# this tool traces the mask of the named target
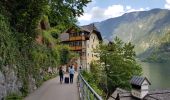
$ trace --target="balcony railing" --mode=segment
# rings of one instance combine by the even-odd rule
[[[82,73],[79,73],[78,78],[79,89],[80,95],[80,100],[103,100],[93,89],[86,81],[81,74]]]
[[[73,36],[72,38],[71,36],[69,40],[72,41],[85,40],[85,36]]]
[[[82,60],[86,60],[86,56],[82,56],[80,57]]]
[[[84,46],[70,46],[70,49],[74,51],[75,50],[81,50],[85,48]]]

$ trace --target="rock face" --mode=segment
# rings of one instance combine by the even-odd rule
[[[5,78],[2,72],[0,70],[0,99],[2,99],[6,94],[5,82]]]
[[[29,75],[29,88],[30,92],[32,92],[37,89],[36,84],[36,80],[31,76],[33,75]]]
[[[7,96],[11,94],[15,94],[22,95],[23,88],[25,84],[24,83],[18,76],[17,69],[17,67],[13,66],[3,66],[1,70],[0,68],[0,100],[2,100]],[[37,81],[39,81],[34,78],[33,79],[33,75],[29,74],[28,77],[28,81],[27,79],[28,85],[28,92],[30,93],[36,90],[37,88]],[[58,72],[57,68],[50,68],[52,72],[51,74],[56,74]],[[42,75],[45,73],[51,73],[49,72],[45,72],[43,73],[43,69],[42,68],[40,72],[42,73],[41,77],[38,77],[42,79],[45,77]]]
[[[21,90],[22,85],[21,81],[18,79],[17,74],[12,68],[11,70],[9,66],[5,66],[2,73],[2,71],[0,71],[0,100],[2,99],[9,94],[14,93],[20,93],[20,88]]]

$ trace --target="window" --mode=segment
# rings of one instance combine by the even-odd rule
[[[75,42],[77,47],[78,45],[79,47],[79,42]]]
[[[73,46],[73,42],[70,42],[70,46]]]
[[[80,40],[80,46],[82,46],[82,42]]]
[[[78,32],[78,36],[82,35],[81,34],[81,32]]]
[[[85,52],[82,52],[82,56],[85,56]]]

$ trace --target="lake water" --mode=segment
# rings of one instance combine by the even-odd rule
[[[143,72],[143,76],[146,76],[149,80],[151,82],[151,86],[148,88],[153,89],[165,89],[169,88],[170,90],[170,63],[151,63],[143,62],[139,62],[142,66]]]

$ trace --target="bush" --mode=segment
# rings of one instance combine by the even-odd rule
[[[5,97],[5,100],[23,100],[23,97],[15,93],[13,93],[9,94],[9,95]]]

